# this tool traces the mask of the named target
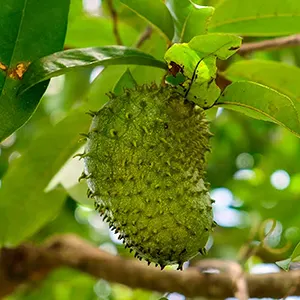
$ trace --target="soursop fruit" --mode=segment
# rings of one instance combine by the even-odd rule
[[[208,191],[208,185],[205,181],[206,153],[210,150],[209,143],[210,134],[204,111],[171,87],[142,86],[132,90],[125,90],[123,95],[119,96],[110,95],[110,101],[97,112],[93,114],[93,118],[84,155],[85,169],[82,177],[87,178],[89,189],[88,194],[95,199],[97,209],[113,230],[119,233],[126,246],[135,251],[138,258],[164,266],[170,264],[179,264],[179,269],[182,269],[182,264],[199,253],[204,254],[206,242],[214,224],[212,214],[211,200]]]

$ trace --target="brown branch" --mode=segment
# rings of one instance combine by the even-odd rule
[[[116,39],[116,43],[119,45],[123,45],[118,28],[118,16],[113,4],[113,0],[109,0],[107,1],[108,5],[108,8],[112,19],[113,25],[113,33]]]
[[[153,30],[151,26],[147,26],[145,30],[141,35],[136,43],[135,47],[138,48],[140,48],[146,40],[150,38],[152,34]]]
[[[239,286],[240,292],[242,284],[236,281],[240,277],[232,274],[240,274],[240,270],[233,272],[222,272],[218,274],[202,273],[199,267],[192,267],[182,272],[169,270],[162,271],[158,268],[150,267],[136,260],[126,259],[106,253],[73,235],[64,235],[53,238],[43,245],[38,247],[30,244],[26,244],[14,249],[2,249],[0,253],[0,298],[13,292],[20,284],[32,282],[43,279],[49,272],[59,267],[68,267],[76,269],[96,277],[113,282],[121,283],[133,288],[140,288],[162,292],[177,292],[190,297],[201,296],[211,298],[226,298],[236,294],[236,287]],[[250,297],[265,297],[280,298],[289,294],[300,295],[300,270],[295,271],[255,275],[245,275]],[[223,262],[214,261],[218,269],[222,269]],[[207,261],[208,267],[212,264]],[[206,263],[202,261],[202,266]]]
[[[233,291],[234,297],[238,299],[239,300],[247,300],[249,299],[247,283],[241,265],[236,262],[232,261],[222,261],[214,259],[207,259],[201,261],[197,263],[197,267],[199,267],[202,271],[204,270],[215,269],[226,273],[231,277],[232,281]]]
[[[260,42],[245,43],[243,44],[238,52],[241,55],[245,55],[255,51],[262,51],[279,49],[289,47],[300,45],[300,34],[295,34],[297,35],[293,35],[285,37],[281,37],[268,40],[258,41]]]

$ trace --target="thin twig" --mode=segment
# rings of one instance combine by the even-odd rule
[[[293,35],[285,37],[276,38],[268,40],[258,41],[260,42],[245,43],[243,44],[238,52],[241,55],[245,55],[255,51],[266,51],[278,49],[300,45],[300,34],[295,34],[297,35]]]
[[[151,37],[153,30],[151,26],[147,26],[145,30],[141,35],[138,40],[135,46],[136,48],[140,48],[146,40],[147,40]]]
[[[241,248],[238,255],[238,261],[241,265],[245,264],[250,257],[254,255],[260,255],[258,254],[261,250],[265,250],[268,254],[279,255],[286,253],[290,249],[292,245],[289,240],[282,248],[272,248],[268,246],[267,241],[268,237],[273,233],[276,228],[276,221],[272,219],[266,219],[259,225],[253,226],[250,233],[249,237],[247,241]],[[265,234],[266,224],[271,221],[273,222],[271,228]],[[259,243],[253,244],[251,243],[255,241],[255,235],[259,235]]]
[[[255,239],[255,237],[257,234],[259,230],[259,225],[254,223],[250,231],[249,236],[245,244],[243,244],[239,251],[238,256],[238,262],[242,265],[244,265],[251,256],[255,255],[256,250],[257,252],[257,247],[253,247],[252,243]]]
[[[109,10],[113,23],[113,33],[116,39],[117,44],[119,45],[123,45],[118,28],[118,16],[113,4],[113,0],[109,0],[107,1]]]

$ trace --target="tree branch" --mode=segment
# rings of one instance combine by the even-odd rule
[[[279,49],[289,47],[300,45],[300,34],[295,34],[297,35],[293,35],[285,37],[281,37],[268,40],[261,41],[259,42],[247,43],[243,44],[238,52],[241,55],[245,55],[255,51],[262,51]]]
[[[35,246],[31,244],[26,244],[13,249],[2,249],[0,253],[0,298],[13,292],[20,284],[43,279],[49,272],[59,267],[68,267],[76,269],[96,277],[113,282],[121,283],[133,288],[140,288],[162,292],[178,292],[189,297],[202,296],[212,298],[226,298],[234,295],[238,296],[236,289],[239,285],[240,299],[246,295],[243,283],[236,282],[242,278],[247,284],[250,297],[264,297],[281,298],[292,292],[293,295],[300,295],[300,271],[295,271],[255,275],[245,275],[244,280],[241,276],[241,271],[227,271],[216,274],[202,273],[202,266],[215,267],[222,270],[225,264],[232,267],[233,263],[215,260],[211,261],[201,261],[199,266],[192,267],[182,272],[170,270],[162,271],[158,268],[150,267],[136,260],[126,259],[109,254],[73,235],[63,235],[53,238],[41,246]]]
[[[118,16],[113,4],[113,0],[109,0],[107,1],[108,5],[108,8],[112,19],[113,25],[113,33],[116,39],[116,43],[119,45],[123,45],[118,28]]]
[[[136,48],[140,48],[146,40],[150,38],[152,34],[153,30],[151,26],[147,26],[145,30],[141,35],[138,40],[135,46]]]
[[[197,266],[202,272],[206,270],[215,269],[226,273],[231,277],[234,297],[238,299],[239,300],[248,300],[249,297],[247,284],[245,276],[241,266],[237,262],[231,261],[222,261],[214,259],[205,259],[207,260],[198,261]]]

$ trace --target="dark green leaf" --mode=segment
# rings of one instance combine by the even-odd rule
[[[65,197],[60,197],[60,190],[48,193],[44,192],[49,182],[66,161],[79,147],[79,132],[87,132],[90,121],[89,117],[82,110],[71,114],[54,127],[49,129],[41,136],[33,141],[25,153],[22,153],[21,157],[11,164],[8,171],[4,177],[0,191],[0,235],[1,245],[15,245],[21,242],[40,228],[55,216],[62,204]]]
[[[175,76],[171,75],[167,75],[165,79],[165,81],[174,86],[177,86],[184,83],[186,79],[186,77],[181,73],[177,73]]]
[[[132,48],[128,48],[120,46],[106,46],[108,47],[103,47],[76,49],[58,52],[33,62],[29,67],[27,71],[24,75],[19,93],[22,94],[33,86],[40,82],[44,81],[50,78],[64,74],[75,69],[103,65],[102,66],[128,64],[145,65],[165,69],[167,68],[165,63],[154,58],[152,56],[138,50]]]
[[[298,136],[300,136],[300,127],[299,116],[291,99],[284,95],[274,90],[259,84],[253,82],[242,81],[238,82],[234,82],[226,88],[218,100],[217,105],[230,109],[241,112],[251,117],[267,121],[271,121],[286,128]]]
[[[115,94],[118,95],[122,94],[124,92],[124,88],[132,89],[133,88],[137,85],[129,69],[127,69],[118,81],[115,86],[113,91],[114,91]]]
[[[174,33],[174,26],[172,17],[169,11],[162,1],[158,0],[154,0],[150,1],[146,0],[121,0],[121,2],[127,6],[160,30],[166,37],[170,41],[172,40]]]
[[[225,0],[220,2],[217,6],[214,14],[209,25],[209,32],[224,32],[237,34],[241,34],[245,36],[274,36],[287,35],[300,32],[300,1],[296,0],[283,1],[281,0],[254,0],[250,1],[232,0]]]
[[[33,113],[39,101],[47,86],[47,82],[39,85],[21,97],[16,97],[16,92],[21,82],[20,80],[29,63],[36,59],[62,49],[65,35],[69,5],[69,0],[12,0],[8,3],[2,3],[1,8],[0,28],[1,32],[0,55],[0,141],[9,135],[25,123]]]

